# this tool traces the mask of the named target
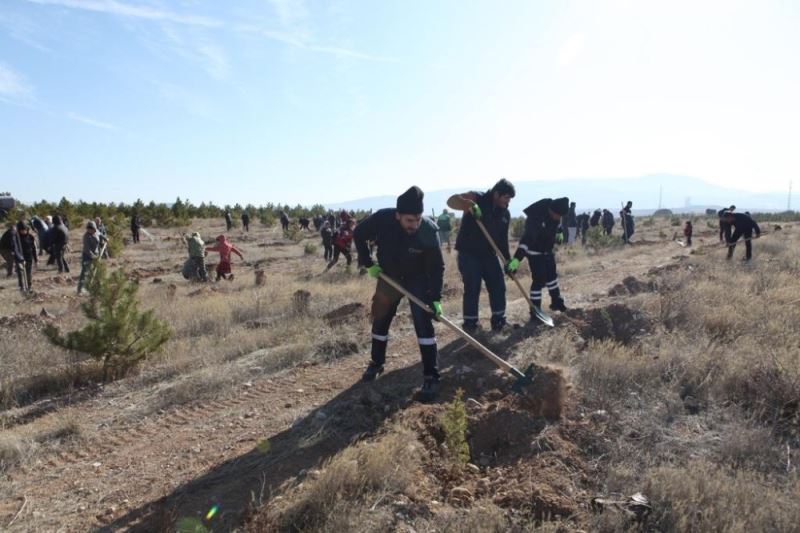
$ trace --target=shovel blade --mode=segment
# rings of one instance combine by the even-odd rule
[[[554,322],[552,318],[547,314],[539,307],[533,306],[535,316],[539,320],[546,325],[550,327],[554,327]]]
[[[518,377],[512,388],[514,392],[518,394],[523,394],[524,388],[532,384],[534,373],[534,365],[531,363],[524,373],[521,372],[515,368],[513,374]]]

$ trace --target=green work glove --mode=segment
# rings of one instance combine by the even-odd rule
[[[563,233],[557,233],[556,238],[556,242],[559,244],[563,244],[564,240],[564,236]]]
[[[435,318],[437,319],[441,317],[443,312],[441,302],[439,301],[434,301],[433,300],[432,305],[434,312]]]
[[[506,264],[506,273],[513,275],[518,270],[520,263],[519,259],[515,258],[514,258]]]
[[[375,264],[374,264],[368,268],[367,269],[368,274],[372,277],[377,279],[381,273],[382,269],[379,265]]]
[[[482,211],[478,204],[474,202],[473,201],[470,211],[475,218],[477,219],[481,219],[482,217]]]

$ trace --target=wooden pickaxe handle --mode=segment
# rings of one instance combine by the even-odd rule
[[[438,317],[438,320],[443,323],[479,351],[486,357],[499,367],[510,372],[516,376],[524,378],[525,374],[509,363],[495,354],[443,315]],[[394,280],[382,272],[379,275],[379,279],[383,281],[405,296],[412,302],[427,312],[435,315],[433,309]]]

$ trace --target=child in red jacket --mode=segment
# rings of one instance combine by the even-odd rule
[[[226,235],[219,235],[216,240],[217,242],[216,246],[207,247],[206,251],[212,252],[215,251],[220,253],[220,261],[216,268],[216,280],[218,281],[222,278],[232,281],[234,278],[231,265],[231,253],[235,253],[243,260],[243,256],[239,250],[227,240]]]
[[[692,242],[693,226],[691,221],[686,221],[685,226],[683,231],[686,239],[686,246],[692,246]]]
[[[332,268],[338,261],[340,255],[344,255],[346,259],[348,268],[351,264],[352,260],[351,249],[351,245],[353,238],[353,229],[355,225],[355,221],[350,219],[341,226],[334,236],[334,246],[333,257],[326,267],[326,271]]]

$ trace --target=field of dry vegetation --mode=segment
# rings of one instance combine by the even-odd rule
[[[41,332],[49,323],[69,332],[85,323],[73,280],[45,267],[34,274],[34,297],[22,299],[13,279],[0,279],[0,531],[134,530],[139,531],[416,531],[420,532],[583,531],[800,531],[800,257],[800,224],[762,225],[765,235],[754,243],[754,261],[742,263],[743,245],[731,262],[704,220],[696,220],[694,249],[669,241],[674,229],[666,219],[639,225],[633,246],[560,248],[558,256],[562,290],[570,312],[555,315],[555,329],[529,324],[526,301],[508,284],[509,320],[520,326],[500,335],[482,332],[480,340],[522,369],[535,362],[538,373],[531,390],[520,396],[511,393],[511,381],[454,334],[438,327],[443,389],[439,402],[425,406],[413,399],[422,376],[415,336],[406,304],[393,325],[385,374],[372,386],[358,383],[369,356],[369,304],[374,282],[341,264],[326,274],[316,236],[286,240],[275,228],[257,227],[248,235],[234,230],[228,237],[245,252],[245,262],[234,262],[235,282],[189,284],[178,273],[186,252],[176,230],[152,229],[153,240],[129,246],[111,263],[138,281],[141,304],[169,323],[174,334],[164,347],[125,379],[101,385],[96,362],[52,346]],[[454,255],[447,255],[444,313],[460,323],[462,292]],[[469,455],[465,463],[445,444],[459,437],[443,418],[460,414]],[[191,226],[209,242],[224,229],[223,221],[198,220]],[[256,269],[266,270],[266,285],[253,283]],[[484,292],[481,313],[488,330],[488,302]],[[463,392],[463,406],[451,403]]]

